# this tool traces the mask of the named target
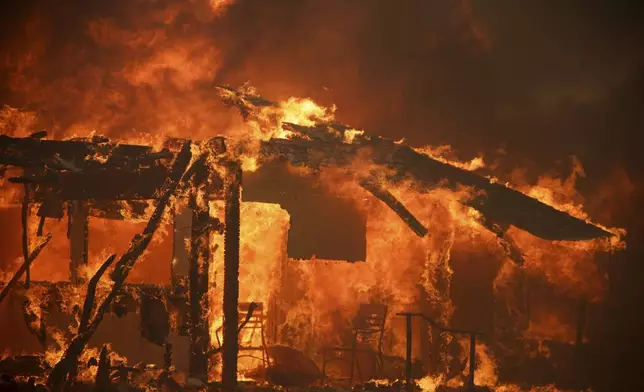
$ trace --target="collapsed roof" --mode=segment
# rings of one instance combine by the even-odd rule
[[[578,241],[609,237],[613,234],[589,222],[577,218],[513,189],[472,172],[435,159],[408,146],[380,137],[357,134],[348,142],[344,135],[351,127],[334,123],[320,124],[310,127],[285,123],[293,136],[287,139],[276,138],[260,141],[259,161],[284,160],[293,165],[318,169],[322,167],[341,167],[350,172],[357,157],[369,157],[373,167],[385,169],[366,174],[357,173],[353,178],[365,189],[393,209],[418,236],[425,236],[428,231],[384,186],[408,180],[417,192],[426,193],[439,186],[457,190],[463,187],[471,187],[475,196],[462,202],[482,213],[481,223],[497,235],[506,250],[513,247],[511,240],[505,240],[505,234],[510,225],[547,240]],[[78,139],[61,141],[45,140],[46,133],[38,132],[26,138],[18,138],[0,134],[0,165],[25,167],[25,175],[9,181],[32,184],[35,198],[43,202],[39,216],[62,218],[62,202],[70,200],[88,200],[94,209],[105,215],[113,214],[113,208],[109,208],[114,201],[127,201],[136,207],[136,200],[154,199],[169,171],[169,165],[177,151],[172,146],[178,141],[169,139],[162,151],[156,151],[150,146],[113,143],[106,138]],[[224,101],[239,108],[243,116],[248,116],[259,108],[276,104],[265,99],[244,94],[231,88],[222,88]],[[226,152],[226,140],[218,136],[207,143],[221,155]],[[521,257],[519,252],[512,258],[521,263]],[[222,195],[210,195],[217,199]]]
[[[310,127],[287,123],[284,126],[296,135],[289,139],[272,139],[261,144],[260,156],[267,160],[279,158],[294,164],[317,168],[321,166],[342,166],[350,168],[356,157],[369,156],[374,164],[386,169],[385,183],[395,183],[410,179],[418,192],[426,192],[440,185],[455,190],[461,187],[472,187],[477,196],[465,202],[483,215],[483,225],[501,235],[511,225],[547,240],[579,241],[612,236],[613,234],[593,224],[577,218],[513,189],[470,171],[435,159],[410,147],[382,137],[360,134],[352,135],[351,142],[346,142],[346,133],[351,131],[353,127],[337,123],[316,124]],[[261,97],[249,95],[228,87],[219,86],[224,101],[239,108],[242,115],[248,117],[258,108],[278,105]],[[395,210],[403,208],[395,198],[381,186],[382,182],[370,177],[360,179],[361,185]],[[410,227],[421,237],[426,231],[410,218]]]

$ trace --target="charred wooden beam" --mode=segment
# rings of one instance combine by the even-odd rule
[[[237,367],[238,345],[237,335],[238,319],[239,279],[240,233],[240,206],[242,175],[241,167],[237,162],[231,162],[228,167],[228,182],[225,197],[225,229],[224,252],[224,287],[223,310],[224,315],[223,330],[222,383],[223,391],[230,392],[235,390],[237,383]]]
[[[111,255],[101,266],[90,280],[88,285],[80,320],[77,335],[85,334],[87,331],[91,316],[93,311],[97,286],[100,279],[115,259],[116,255]],[[69,357],[68,368],[69,366],[69,374],[66,381],[66,384],[71,387],[76,381],[77,369],[77,358]]]
[[[105,261],[90,280],[88,284],[87,290],[82,313],[79,325],[79,333],[86,331],[94,308],[94,302],[96,293],[96,289],[99,281],[105,272],[111,265],[117,256],[113,254]]]
[[[360,180],[360,185],[366,190],[390,207],[419,237],[423,237],[428,234],[428,230],[393,194],[381,186],[376,181],[369,179]]]
[[[97,310],[94,318],[85,330],[77,334],[72,340],[61,359],[54,367],[47,380],[47,384],[51,391],[56,392],[62,389],[70,372],[74,370],[79,357],[89,340],[93,336],[105,315],[124,284],[129,273],[138,259],[144,252],[160,224],[164,213],[191,159],[190,143],[186,143],[175,159],[171,173],[164,184],[161,195],[158,200],[156,207],[142,234],[135,236],[128,249],[122,256],[117,263],[111,277],[114,283],[110,291]]]
[[[597,226],[571,216],[526,195],[467,170],[440,161],[408,147],[383,138],[368,136],[358,136],[350,143],[342,143],[336,140],[332,141],[296,139],[275,139],[262,142],[260,152],[264,159],[282,158],[296,165],[304,165],[315,168],[322,166],[350,166],[358,153],[367,152],[372,158],[374,163],[390,170],[394,173],[388,177],[388,181],[412,180],[421,192],[429,191],[437,186],[446,186],[456,190],[466,186],[480,192],[474,199],[463,202],[479,211],[488,219],[507,225],[512,225],[548,240],[585,240],[613,235]],[[51,167],[56,174],[37,177],[36,197],[41,197],[48,192],[61,192],[60,200],[95,199],[143,199],[154,198],[160,185],[167,175],[167,167],[161,164],[147,165],[149,161],[159,162],[159,158],[171,155],[154,153],[150,147],[108,143],[104,141],[56,141],[27,138],[14,138],[0,134],[0,164],[40,168]],[[256,106],[263,106],[265,100],[238,92],[234,89],[224,88],[233,100]],[[109,157],[107,162],[103,159],[91,159],[96,156]],[[144,161],[134,171],[132,164]]]
[[[18,138],[0,134],[0,164],[19,166],[41,167],[49,165],[56,167],[67,162],[82,170],[88,167],[104,164],[103,156],[111,159],[125,161],[138,159],[143,156],[147,156],[153,153],[152,148],[148,146],[110,143],[105,139],[85,140],[47,140],[32,138]],[[92,157],[100,157],[101,159],[93,161]],[[68,166],[60,169],[69,170]]]
[[[40,217],[37,229],[37,236],[40,237],[43,235],[45,220],[46,222],[46,217],[42,216],[43,217]]]
[[[16,283],[22,276],[36,258],[51,239],[52,237],[51,233],[49,233],[34,249],[29,255],[18,270],[14,275],[10,281],[5,285],[0,293],[0,304],[7,295]]]
[[[111,365],[109,357],[108,347],[105,344],[101,349],[97,365],[98,367],[95,380],[95,392],[103,392],[107,391],[110,385],[110,373]]]
[[[111,167],[105,168],[88,169],[78,173],[66,171],[56,173],[47,177],[41,177],[36,181],[34,198],[39,201],[44,200],[47,195],[53,193],[57,195],[60,200],[99,200],[103,201],[122,200],[140,200],[155,199],[160,188],[169,174],[169,169],[162,165],[133,169],[125,168],[115,168]]]
[[[0,134],[0,165],[18,166],[30,169],[30,175],[9,179],[14,183],[34,184],[33,200],[42,201],[49,195],[56,195],[57,200],[100,200],[104,201],[156,199],[160,189],[169,173],[169,162],[176,154],[184,140],[167,139],[167,147],[157,152],[148,146],[109,143],[105,140],[70,140],[60,141],[25,138],[15,138]],[[206,141],[205,146],[216,154],[225,153],[225,142],[223,137],[217,137]]]
[[[210,347],[210,340],[207,299],[209,270],[211,254],[210,249],[211,221],[209,205],[206,196],[210,171],[204,160],[200,160],[192,174],[193,193],[191,199],[190,206],[193,211],[193,216],[191,228],[191,243],[189,265],[190,353],[189,372],[192,377],[207,383],[208,379],[208,351]]]

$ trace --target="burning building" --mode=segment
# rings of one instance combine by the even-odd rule
[[[292,98],[277,102],[261,97],[252,87],[199,86],[238,112],[233,130],[203,132],[206,120],[159,128],[156,135],[104,137],[81,126],[53,136],[35,127],[28,113],[8,108],[3,113],[5,134],[0,135],[0,164],[3,172],[2,197],[15,224],[16,262],[4,270],[1,311],[11,323],[5,335],[25,337],[8,343],[0,371],[39,378],[54,391],[90,382],[103,387],[119,382],[141,388],[205,386],[209,381],[230,391],[240,379],[286,385],[392,383],[398,379],[417,379],[424,390],[477,384],[504,391],[561,381],[554,367],[565,368],[585,346],[585,319],[602,298],[606,283],[599,261],[622,248],[624,231],[595,224],[580,206],[556,195],[560,188],[571,186],[580,167],[566,183],[551,181],[544,186],[516,186],[480,173],[481,159],[464,162],[451,158],[445,148],[412,148],[405,143],[371,134],[336,121],[335,108],[322,106],[309,99]],[[139,87],[156,81],[157,68],[185,52],[169,50],[159,59],[124,70],[126,80]],[[109,46],[123,32],[105,20],[92,24],[91,37]],[[118,127],[128,123],[127,108],[140,106],[143,94],[129,102],[125,93],[115,98]],[[172,85],[193,84],[185,74],[166,74]],[[168,8],[155,18],[174,21],[183,11]],[[157,115],[179,115],[171,105]],[[129,36],[124,39],[136,47],[144,44]],[[141,40],[154,40],[154,28]],[[207,108],[190,99],[203,114]]]
[[[356,346],[342,334],[351,330],[350,317],[368,304],[383,305],[376,370],[368,375],[370,379],[386,374],[385,353],[393,359],[406,357],[406,375],[410,380],[412,359],[422,357],[426,371],[455,367],[440,362],[444,333],[470,334],[471,355],[475,355],[475,338],[485,323],[458,330],[451,326],[453,313],[450,258],[454,248],[476,246],[512,263],[504,265],[500,285],[530,285],[526,258],[547,277],[538,257],[549,257],[547,241],[581,242],[581,253],[618,246],[619,231],[602,228],[541,202],[507,186],[473,173],[466,167],[386,139],[370,136],[317,114],[325,111],[308,101],[300,102],[297,122],[287,122],[289,109],[254,95],[219,86],[224,100],[238,107],[246,120],[269,139],[244,139],[233,144],[220,137],[199,144],[186,140],[168,140],[163,149],[112,142],[100,137],[62,141],[45,140],[42,131],[25,138],[2,137],[2,164],[24,168],[23,174],[8,181],[24,185],[22,213],[24,262],[3,290],[3,299],[25,274],[24,287],[40,287],[28,295],[23,308],[28,325],[54,360],[47,381],[54,390],[77,378],[78,361],[109,310],[122,317],[138,309],[142,335],[151,342],[166,348],[164,373],[169,373],[173,347],[170,334],[188,336],[189,356],[187,374],[204,381],[220,373],[212,357],[220,352],[224,385],[236,382],[240,347],[262,353],[240,363],[243,368],[271,368],[271,352],[281,345],[313,355],[324,352],[322,378],[326,377],[328,347],[345,344],[352,355],[349,370],[352,383],[355,365],[364,381]],[[110,274],[112,284],[101,278],[115,260],[116,254],[99,264],[89,262],[90,219],[148,220],[142,234],[136,234]],[[68,217],[70,285],[32,283],[30,267],[53,234],[44,235],[48,219],[60,219]],[[172,253],[169,285],[126,285],[128,275],[165,220],[172,228]],[[71,311],[79,323],[70,329],[69,343],[50,342],[47,317],[58,296],[59,312]],[[492,322],[491,331],[506,328],[517,333],[538,333],[541,322],[524,308],[528,330],[518,319]],[[523,289],[517,298],[505,297],[503,305],[516,310],[531,304]],[[246,323],[259,316],[257,335],[249,336],[251,347],[243,346]],[[565,342],[572,337],[546,324],[546,335]],[[243,167],[248,171],[248,197],[242,197]],[[411,330],[424,330],[414,349]],[[576,325],[576,343],[583,341],[583,324]],[[334,229],[334,219],[343,216],[347,227]],[[535,256],[521,249],[526,244],[544,253]],[[383,203],[397,218],[374,205],[372,198]],[[581,292],[575,300],[592,301],[591,293]],[[246,317],[238,312],[240,303],[248,303]],[[406,328],[395,321],[395,315],[405,316]],[[576,245],[559,245],[560,249],[575,252]],[[75,295],[82,303],[62,305]],[[372,213],[383,214],[374,222],[369,220]],[[406,205],[424,215],[418,219]],[[392,368],[388,377],[401,376]],[[336,246],[348,239],[348,246]],[[333,204],[334,197],[345,201]]]

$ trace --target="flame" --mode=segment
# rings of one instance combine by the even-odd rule
[[[623,229],[607,228],[618,237],[609,240],[576,243],[548,242],[516,229],[508,231],[524,253],[526,264],[521,270],[513,265],[499,248],[494,235],[482,227],[480,213],[463,205],[475,192],[469,188],[450,190],[440,185],[425,195],[418,195],[409,182],[387,183],[386,169],[375,166],[368,157],[360,156],[351,165],[352,176],[340,169],[326,169],[319,173],[320,182],[331,195],[350,199],[367,218],[367,261],[354,264],[316,260],[288,260],[286,250],[290,216],[278,205],[243,202],[241,216],[240,301],[263,303],[265,312],[280,315],[279,325],[269,331],[269,339],[285,342],[314,356],[323,346],[347,342],[344,333],[361,303],[379,302],[388,305],[386,352],[393,355],[404,356],[404,327],[394,313],[419,307],[421,293],[428,297],[425,306],[436,321],[449,326],[457,309],[451,296],[455,251],[487,255],[490,263],[503,260],[494,282],[496,294],[510,313],[520,314],[520,295],[511,291],[522,275],[543,280],[569,295],[600,302],[606,290],[606,278],[595,262],[605,252],[623,248]],[[117,143],[145,144],[160,152],[170,137],[204,140],[221,134],[227,137],[230,154],[241,161],[245,172],[259,169],[259,143],[273,138],[287,139],[298,137],[285,123],[311,127],[336,121],[336,107],[320,105],[311,98],[292,97],[252,108],[244,120],[221,107],[212,88],[204,89],[201,82],[215,80],[222,68],[220,49],[204,36],[209,27],[202,21],[222,17],[234,2],[229,0],[210,0],[201,8],[189,2],[150,9],[149,19],[142,21],[138,12],[126,13],[122,24],[106,17],[87,23],[87,37],[100,49],[109,49],[125,60],[96,65],[89,61],[86,53],[68,48],[60,54],[72,64],[89,63],[73,75],[48,80],[45,34],[40,33],[44,23],[40,18],[29,25],[25,34],[32,45],[7,57],[12,69],[10,82],[13,92],[47,108],[39,113],[5,106],[0,111],[0,130],[5,134],[24,137],[46,124],[52,138],[61,140],[105,134]],[[107,221],[90,217],[90,262],[79,271],[85,283],[64,291],[63,310],[77,318],[66,331],[50,329],[54,343],[45,353],[46,362],[53,365],[60,358],[76,328],[90,278],[110,253],[122,254],[134,234],[140,231],[153,206],[151,202],[144,217],[136,217],[125,203],[120,210],[127,221]],[[569,177],[542,175],[535,184],[528,183],[519,169],[506,179],[491,178],[562,211],[591,223],[584,201],[576,190],[576,180],[585,175],[580,162],[573,158],[573,171]],[[31,270],[33,280],[68,281],[69,249],[66,237],[66,221],[48,220],[44,228],[55,235]],[[138,261],[127,282],[169,283],[171,216],[167,215],[148,252]],[[213,257],[209,276],[210,334],[215,346],[221,338],[223,282],[223,238],[215,234],[210,242]],[[357,179],[373,175],[431,231],[425,238],[417,238],[396,215],[357,185]],[[527,337],[570,341],[570,328],[555,313],[528,322]],[[461,162],[451,146],[422,146],[415,149],[439,161],[469,171],[488,169],[482,156]],[[499,391],[516,391],[518,387],[499,384],[492,350],[481,344],[476,382]],[[9,172],[0,181],[0,207],[17,206],[22,189],[8,183]],[[36,285],[28,290],[29,312],[43,318],[43,307],[48,296]],[[463,377],[450,381],[442,374],[418,380],[423,391],[434,391],[440,383],[462,384]],[[352,144],[365,134],[361,129],[347,129],[341,141]],[[19,258],[0,270],[2,281],[8,280],[21,262]],[[256,360],[240,360],[240,378],[258,364]],[[242,340],[249,345],[257,345],[262,337],[244,330]],[[99,301],[110,289],[110,280],[101,279],[97,292]],[[212,216],[222,218],[222,203],[209,201]],[[249,97],[260,95],[249,83],[238,90]],[[29,225],[33,239],[37,225],[34,204]],[[84,351],[82,362],[99,355],[95,347]],[[188,15],[196,20],[190,28],[178,29]],[[172,200],[173,209],[186,202],[185,193]],[[87,159],[104,163],[109,157],[97,154]],[[193,161],[203,146],[193,145]],[[472,33],[478,42],[484,35],[478,30]],[[79,375],[83,379],[94,377],[92,371]],[[470,18],[467,6],[459,18]],[[219,91],[225,97],[232,98],[231,92]],[[113,361],[126,361],[115,353]],[[216,379],[219,369],[214,368],[211,377]],[[207,202],[201,193],[198,203]]]
[[[415,149],[441,162],[470,171],[477,170],[486,167],[483,157],[476,157],[466,162],[462,162],[454,157],[455,153],[452,147],[448,145],[438,146],[439,147],[427,146]]]
[[[240,285],[239,302],[254,302],[263,306],[264,316],[270,308],[279,290],[280,275],[284,266],[286,254],[286,237],[289,226],[289,216],[279,205],[260,203],[243,203],[241,208]],[[210,330],[211,340],[215,346],[221,344],[223,320],[222,308],[223,298],[223,273],[224,269],[223,248],[223,236],[215,234],[209,243],[214,255],[210,271],[210,283],[209,300],[212,311],[210,317]],[[244,329],[240,338],[243,346],[259,346],[263,337],[255,330]],[[223,219],[223,204],[216,202],[210,202],[211,216]],[[240,361],[240,371],[250,370],[258,365],[257,360],[248,359]],[[212,377],[216,377],[220,368],[213,369]],[[262,353],[251,353],[260,358]],[[268,334],[268,325],[265,325],[265,334]]]

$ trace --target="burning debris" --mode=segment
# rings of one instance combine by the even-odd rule
[[[31,281],[29,270],[53,234],[43,236],[49,219],[69,218],[68,238],[71,244],[70,280],[73,289],[80,289],[85,301],[74,310],[78,323],[57,350],[56,359],[36,374],[53,391],[67,390],[88,381],[103,389],[119,380],[127,383],[144,374],[152,374],[146,384],[178,390],[183,385],[205,386],[216,375],[221,377],[223,390],[234,390],[241,375],[240,341],[249,333],[248,325],[255,311],[270,311],[271,345],[267,347],[263,323],[260,337],[249,336],[262,354],[260,372],[254,364],[254,377],[285,385],[311,385],[331,379],[326,368],[311,359],[312,348],[298,346],[298,326],[318,324],[349,332],[347,337],[333,337],[349,344],[346,351],[351,353],[348,368],[336,368],[340,375],[350,373],[350,387],[356,369],[367,391],[370,378],[407,379],[403,385],[389,384],[388,388],[411,388],[413,380],[429,373],[454,376],[441,381],[450,387],[474,387],[476,383],[478,332],[450,327],[450,252],[454,242],[456,222],[447,227],[430,217],[442,214],[461,217],[464,226],[474,227],[495,241],[505,257],[516,262],[517,271],[524,271],[532,255],[522,248],[522,232],[546,241],[581,243],[598,250],[618,247],[621,232],[596,225],[464,168],[395,141],[373,136],[334,121],[329,114],[315,105],[316,115],[304,116],[301,122],[284,114],[281,104],[228,87],[218,87],[225,102],[238,108],[250,128],[257,132],[242,140],[217,136],[205,142],[169,139],[159,151],[150,146],[114,142],[102,137],[67,140],[48,140],[42,131],[23,138],[0,135],[0,167],[22,167],[23,175],[9,178],[9,182],[24,186],[23,217],[24,262],[2,290],[0,301],[6,298],[25,274],[25,287],[44,285],[58,288],[59,283]],[[408,267],[399,271],[426,299],[420,312],[409,312],[417,293],[397,296],[381,287],[382,277],[376,275],[359,290],[374,304],[390,302],[406,320],[405,337],[395,342],[405,346],[405,355],[385,355],[382,349],[385,330],[395,328],[385,315],[381,319],[377,352],[357,335],[366,328],[343,325],[343,316],[306,320],[306,314],[287,313],[286,307],[306,306],[283,282],[278,300],[251,302],[240,321],[240,302],[256,300],[239,293],[247,289],[241,282],[249,267],[243,257],[243,172],[277,162],[286,162],[293,175],[315,176],[323,183],[326,174],[334,178],[339,193],[371,195],[398,216],[407,229],[427,248],[424,260],[412,260],[425,277]],[[91,341],[108,312],[122,316],[139,307],[142,335],[165,351],[163,369],[112,364],[107,346],[89,355]],[[171,286],[154,288],[128,283],[127,278],[164,221],[174,224],[175,247],[173,268],[186,263],[185,273],[173,275]],[[121,220],[148,219],[144,231],[133,238],[125,254],[109,256],[89,278],[80,272],[88,263],[89,217]],[[321,283],[324,269],[341,269],[349,277],[365,268],[356,265],[300,267],[286,262],[278,268],[281,281],[318,275]],[[178,382],[172,364],[172,335],[188,337],[189,355],[188,377]],[[420,328],[423,348],[431,340],[433,358],[418,366],[413,349],[412,328]],[[415,200],[437,194],[449,195],[443,205],[421,215]],[[32,369],[17,358],[0,363],[0,371],[23,376]],[[34,247],[27,230],[32,206],[37,206],[39,244]],[[218,287],[214,259],[218,256],[218,238],[223,237],[223,286]],[[189,234],[179,237],[178,221],[189,223]],[[448,370],[437,363],[439,355],[453,360]],[[412,315],[424,322],[412,325]],[[210,298],[217,290],[219,303]],[[41,332],[48,329],[43,317]]]

